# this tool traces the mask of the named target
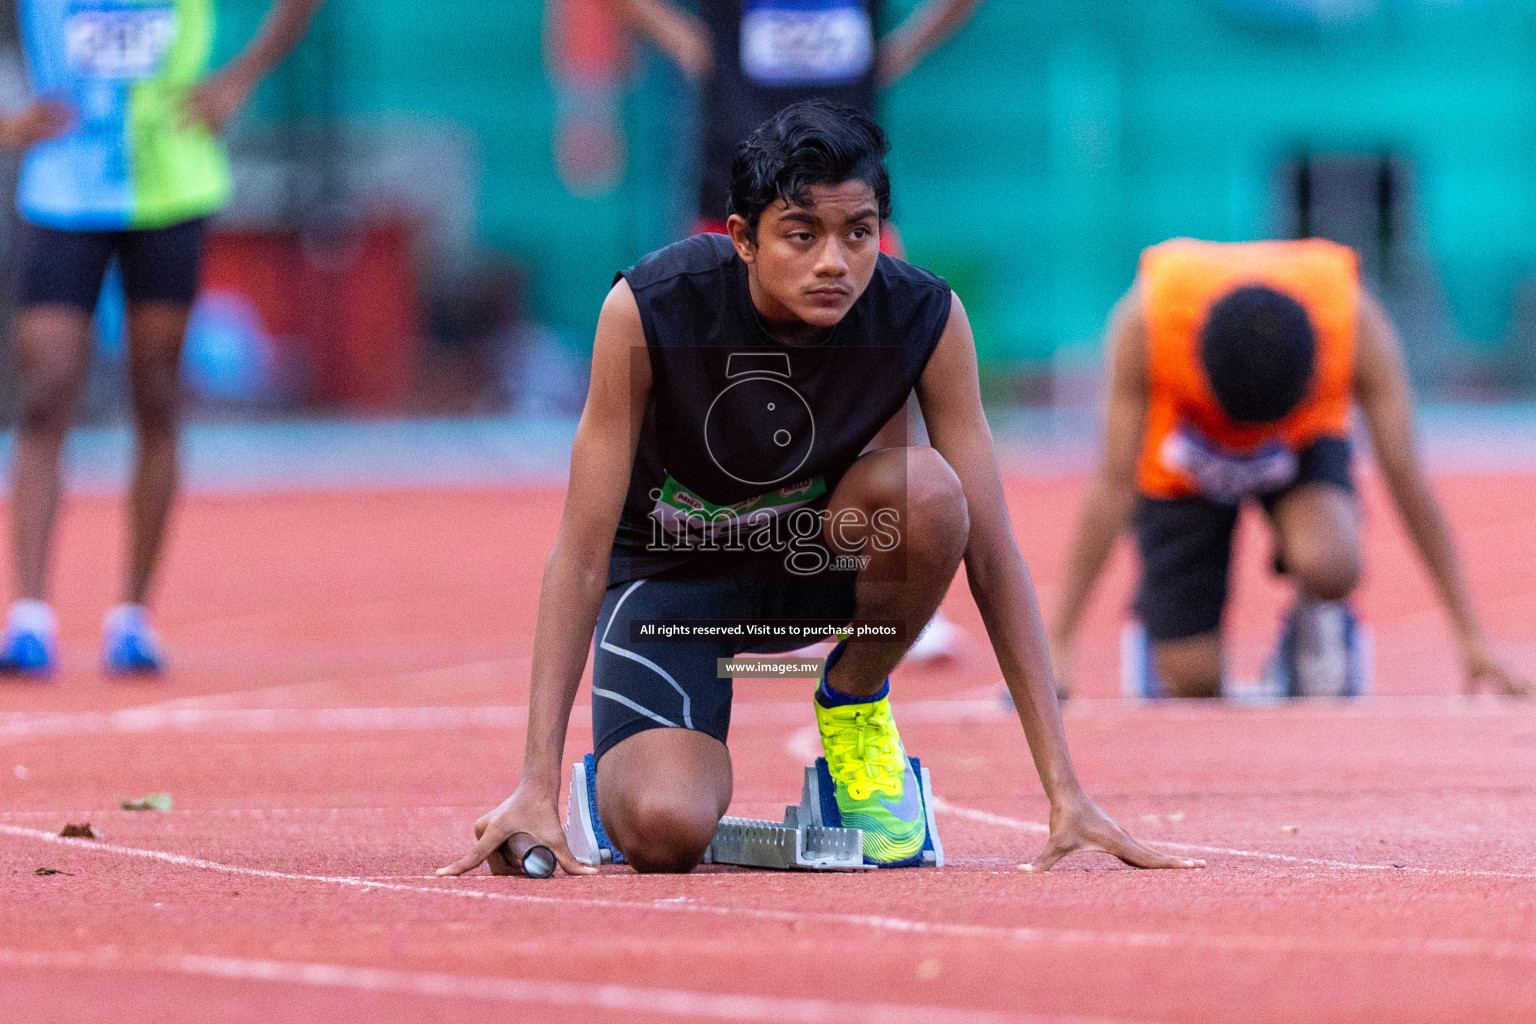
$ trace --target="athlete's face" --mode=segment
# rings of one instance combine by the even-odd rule
[[[749,268],[751,292],[755,306],[774,332],[787,342],[806,340],[838,323],[864,291],[873,275],[879,251],[879,211],[874,191],[867,183],[854,180],[835,185],[811,186],[805,206],[779,199],[761,214],[755,243],[747,239],[747,223],[741,216],[731,216],[729,226],[736,249]]]

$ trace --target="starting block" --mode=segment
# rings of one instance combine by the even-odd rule
[[[862,852],[863,835],[860,829],[843,827],[834,796],[834,786],[824,758],[805,768],[800,804],[787,806],[783,821],[726,816],[722,819],[702,862],[779,870],[863,870],[882,866],[865,862]],[[605,834],[597,810],[594,755],[588,754],[573,767],[565,830],[567,842],[577,861],[593,866],[626,862]],[[889,867],[942,866],[945,858],[934,820],[931,776],[916,758],[909,758],[912,776],[919,784],[927,835],[920,855]]]
[[[1282,622],[1275,652],[1265,663],[1262,675],[1257,681],[1223,680],[1220,696],[1239,704],[1268,704],[1290,697],[1355,697],[1371,695],[1374,681],[1374,635],[1369,625],[1360,622],[1344,602],[1297,603]],[[1156,670],[1146,629],[1140,621],[1132,620],[1122,626],[1120,641],[1120,677],[1122,698],[1159,698],[1166,695]]]

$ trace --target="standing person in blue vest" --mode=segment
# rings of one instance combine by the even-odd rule
[[[177,487],[180,352],[198,283],[207,218],[223,206],[231,189],[226,156],[217,135],[264,76],[300,41],[322,0],[276,0],[256,36],[232,62],[207,76],[214,25],[214,0],[20,0],[17,9],[34,99],[21,111],[0,119],[0,144],[25,151],[17,193],[22,232],[16,339],[21,408],[12,482],[12,524],[17,592],[0,637],[0,671],[46,676],[56,669],[57,627],[46,594],[48,552],[60,495],[59,455],[90,362],[91,318],[110,262],[118,260],[126,295],[131,397],[137,433],[137,469],[131,492],[129,562],[122,600],[104,621],[103,666],[112,673],[159,672],[165,657],[144,607]]]
[[[690,79],[703,81],[703,155],[696,231],[726,234],[732,161],[740,144],[761,124],[789,104],[819,97],[874,116],[878,91],[903,77],[970,19],[981,0],[926,0],[893,30],[876,38],[885,5],[884,0],[698,0],[696,14],[672,0],[603,0],[622,22],[660,48]],[[939,612],[907,654],[909,661],[924,661],[956,655],[962,632]],[[904,446],[909,440],[905,410],[871,443],[876,447]],[[899,232],[887,221],[880,232],[880,251],[904,259]],[[920,423],[911,432],[923,441]]]
[[[659,47],[689,78],[703,82],[703,164],[699,205],[700,227],[723,234],[728,213],[731,164],[740,143],[778,110],[805,99],[821,98],[874,115],[878,91],[903,77],[970,19],[981,0],[927,0],[896,28],[878,39],[876,33],[885,5],[883,0],[699,0],[696,14],[672,0],[604,0],[621,21]]]

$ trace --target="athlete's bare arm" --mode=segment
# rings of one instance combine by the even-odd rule
[[[1447,522],[1429,486],[1416,452],[1411,391],[1404,365],[1401,344],[1384,310],[1374,297],[1362,291],[1354,380],[1354,397],[1362,413],[1384,481],[1414,543],[1429,570],[1454,629],[1464,670],[1464,688],[1471,693],[1485,683],[1501,693],[1531,695],[1532,685],[1505,666],[1492,652],[1467,593],[1459,560]]]
[[[919,64],[931,52],[961,29],[970,19],[982,0],[930,0],[909,14],[899,26],[881,39],[878,47],[879,55],[878,82],[881,87],[888,86],[903,77]]]
[[[71,107],[54,99],[34,99],[27,106],[12,114],[0,116],[0,147],[17,150],[25,150],[36,144],[59,136],[68,131],[75,121],[75,113]]]
[[[221,131],[227,123],[243,106],[253,90],[266,74],[286,57],[304,36],[310,23],[324,0],[275,0],[257,33],[236,57],[193,89],[186,98],[186,121],[202,123],[215,132]]]
[[[555,544],[546,564],[540,596],[533,652],[528,726],[522,777],[513,795],[475,823],[477,845],[462,858],[437,872],[442,875],[460,875],[485,862],[507,837],[518,831],[529,832],[551,849],[566,872],[574,874],[596,870],[577,863],[566,845],[557,809],[568,720],[587,657],[608,578],[609,556],[629,483],[640,427],[652,383],[639,310],[626,281],[618,282],[605,300],[596,331],[590,387],[573,446],[567,496]]]
[[[1071,693],[1073,651],[1076,635],[1092,589],[1118,537],[1130,523],[1136,503],[1136,467],[1142,440],[1149,393],[1145,323],[1139,290],[1135,287],[1116,305],[1106,337],[1110,386],[1102,457],[1090,492],[1083,506],[1072,545],[1060,603],[1050,631],[1050,649],[1061,695]]]
[[[600,0],[628,29],[652,42],[692,80],[707,78],[713,73],[713,46],[707,27],[698,17],[683,7],[668,0]]]
[[[918,396],[933,445],[956,473],[967,502],[970,524],[965,563],[970,585],[1017,709],[1044,789],[1051,803],[1050,839],[1031,868],[1044,871],[1068,853],[1101,850],[1139,867],[1195,867],[1199,862],[1168,856],[1139,843],[1108,818],[1084,792],[1069,758],[1032,582],[1013,533],[989,428],[980,399],[974,339],[963,307],[956,296],[945,331],[918,385]]]

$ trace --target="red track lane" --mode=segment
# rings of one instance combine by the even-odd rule
[[[619,868],[592,879],[433,879],[430,869],[460,853],[475,817],[503,796],[516,775],[538,575],[560,509],[558,492],[385,493],[189,499],[179,517],[160,608],[176,669],[163,684],[109,684],[93,670],[96,626],[114,591],[121,536],[116,502],[74,501],[63,527],[57,581],[67,668],[54,685],[0,685],[0,984],[7,1021],[75,1021],[110,1008],[115,1021],[485,1020],[1083,1021],[1519,1021],[1536,1017],[1536,784],[1536,707],[1455,697],[1455,663],[1428,585],[1374,484],[1367,482],[1369,571],[1360,601],[1377,634],[1380,700],[1258,709],[1078,700],[1065,713],[1078,768],[1096,799],[1133,832],[1211,863],[1204,872],[1140,873],[1085,855],[1042,877],[1015,870],[1040,847],[1047,810],[1016,723],[996,699],[997,672],[964,586],[953,589],[948,611],[972,633],[965,659],[946,669],[901,669],[895,685],[905,740],[933,769],[950,869],[849,875],[788,875],[712,869],[681,878],[641,877]],[[1519,560],[1536,519],[1528,478],[1463,476],[1438,480],[1491,628],[1525,670],[1536,670],[1536,596]],[[797,772],[814,740],[804,681],[740,683],[731,743],[738,784],[733,813],[773,815],[797,795]],[[1017,532],[1050,608],[1082,479],[1009,482]],[[1232,624],[1239,674],[1257,672],[1285,595],[1264,573],[1268,541],[1253,522],[1243,534]],[[1092,699],[1115,694],[1116,634],[1134,568],[1123,551],[1099,592],[1080,648],[1079,692]],[[171,814],[120,812],[117,797],[171,791]],[[64,822],[91,820],[101,840],[58,840]],[[580,715],[566,752],[573,761],[591,742]]]

